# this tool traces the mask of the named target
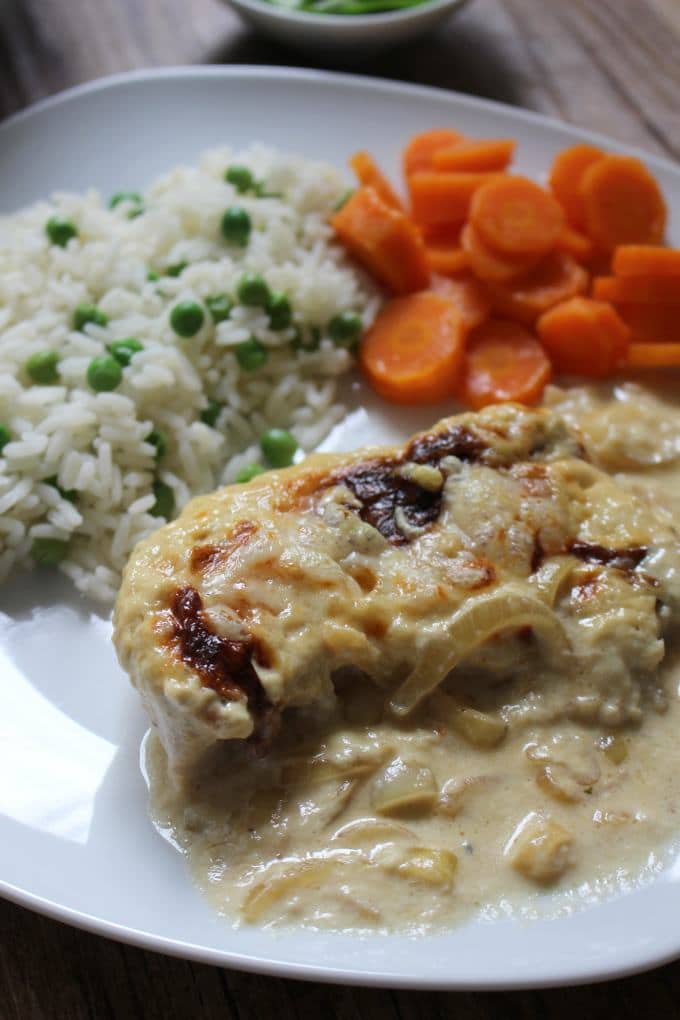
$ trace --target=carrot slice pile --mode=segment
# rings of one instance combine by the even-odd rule
[[[461,223],[467,216],[474,193],[494,175],[479,173],[442,173],[431,171],[413,173],[409,179],[409,185],[412,215],[416,222],[425,227],[435,225]]]
[[[566,252],[579,262],[589,264],[594,257],[596,253],[595,247],[588,237],[580,232],[571,227],[567,226],[562,232],[557,240],[556,245],[557,249]]]
[[[530,270],[536,264],[537,260],[535,256],[511,257],[500,253],[490,248],[481,237],[471,222],[467,222],[460,235],[463,249],[467,255],[469,264],[479,279],[484,281],[501,282],[507,281],[522,275]]]
[[[516,144],[514,140],[507,139],[459,142],[453,146],[438,149],[434,152],[432,162],[436,171],[472,171],[477,172],[505,170],[512,160]]]
[[[644,276],[669,277],[675,279],[680,291],[680,249],[664,248],[645,245],[624,245],[617,247],[612,260],[612,271],[617,276],[626,278]]]
[[[381,199],[389,206],[403,212],[404,206],[387,178],[369,153],[365,151],[359,151],[352,156],[349,161],[350,165],[354,171],[360,184],[369,187],[373,187]]]
[[[392,292],[399,294],[408,293],[426,287],[429,281],[430,271],[424,244],[421,236],[415,225],[403,214],[383,202],[373,188],[364,187],[357,190],[331,219],[331,223],[340,239],[359,262]]]
[[[581,297],[576,297],[559,304],[541,316],[537,324],[537,333],[558,372],[581,375],[592,378],[606,378],[616,372],[625,362],[630,340],[630,330],[610,304]]]
[[[330,220],[340,240],[365,268],[397,297],[386,304],[360,347],[360,363],[371,385],[387,399],[403,403],[429,402],[452,396],[465,350],[465,379],[457,394],[475,408],[497,400],[537,401],[554,365],[556,371],[603,379],[619,371],[680,365],[680,249],[663,248],[668,212],[657,182],[639,159],[609,154],[590,144],[571,145],[555,155],[547,189],[526,177],[507,172],[516,150],[514,139],[472,139],[448,127],[415,134],[403,150],[403,168],[411,206],[407,213],[392,185],[368,151],[355,153],[350,162],[362,186]]]
[[[630,329],[632,333],[634,341],[649,342],[680,342],[680,307],[676,305],[625,303],[616,305],[617,312]]]
[[[492,403],[503,402],[517,402],[532,404],[539,400],[547,383],[551,377],[551,363],[539,341],[526,329],[519,324],[501,319],[491,319],[473,330],[469,337],[464,362],[462,392],[463,398],[471,407],[478,409]]]
[[[585,228],[585,213],[581,187],[585,172],[593,165],[605,157],[605,153],[598,148],[585,144],[578,144],[569,147],[558,153],[553,162],[549,176],[549,186],[553,194],[563,207],[570,224],[578,229]]]
[[[553,249],[565,225],[565,218],[562,208],[554,197],[534,182],[524,177],[499,175],[477,190],[470,206],[470,222],[484,242],[501,253],[512,255],[543,255]]]
[[[611,155],[595,162],[584,174],[581,186],[581,194],[583,198],[586,230],[591,239],[602,248],[612,250],[618,245],[635,244],[660,244],[664,238],[667,216],[666,205],[657,183],[641,161],[633,157]]]
[[[464,350],[465,328],[460,314],[452,300],[442,294],[431,291],[422,292],[394,299],[384,307],[364,337],[359,352],[360,365],[371,386],[382,396],[396,403],[419,404],[438,402],[452,396],[459,381]]]
[[[673,304],[680,309],[680,287],[677,281],[669,277],[642,276],[627,278],[603,277],[596,277],[593,282],[593,295],[596,299],[609,301],[615,304],[628,302]]]
[[[588,282],[588,274],[572,257],[563,252],[555,251],[544,259],[530,272],[518,280],[505,284],[487,284],[494,309],[502,315],[527,325],[532,325],[539,316],[560,302],[586,292]]]
[[[680,343],[635,343],[630,345],[626,365],[632,368],[651,369],[669,367],[680,367]]]
[[[403,171],[406,178],[417,172],[433,169],[433,157],[438,150],[451,147],[464,140],[464,136],[460,132],[447,128],[440,128],[423,132],[412,137],[405,148],[403,154]]]
[[[433,290],[444,295],[452,301],[460,313],[464,326],[469,330],[479,325],[489,317],[491,310],[490,301],[486,290],[471,272],[462,272],[456,276],[448,277],[434,277],[431,285]]]

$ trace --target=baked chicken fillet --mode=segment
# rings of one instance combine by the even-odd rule
[[[312,455],[301,464],[193,499],[177,518],[138,544],[127,566],[114,614],[114,640],[119,659],[139,692],[166,751],[172,780],[181,785],[215,744],[233,739],[265,749],[288,707],[326,707],[335,698],[334,680],[350,667],[381,687],[392,712],[407,716],[443,682],[454,689],[459,676],[495,683],[522,676],[539,713],[569,713],[585,706],[593,719],[611,727],[639,721],[646,687],[664,656],[664,633],[678,617],[680,562],[677,535],[664,517],[588,462],[578,438],[554,412],[505,405],[444,420],[400,447],[367,449],[344,455]]]

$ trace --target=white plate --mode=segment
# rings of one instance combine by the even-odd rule
[[[0,803],[1,891],[16,902],[95,932],[194,960],[293,977],[420,988],[505,988],[589,981],[642,969],[680,955],[680,861],[651,886],[557,921],[469,923],[444,936],[417,939],[394,936],[363,939],[308,933],[275,934],[254,929],[235,930],[213,914],[191,884],[182,859],[153,829],[146,815],[146,791],[137,760],[146,723],[137,698],[116,663],[109,639],[110,624],[58,579],[45,572],[0,589]],[[312,72],[232,67],[144,72],[103,80],[43,103],[0,126],[0,209],[11,210],[59,188],[82,189],[94,185],[106,193],[141,186],[176,162],[194,160],[201,149],[227,141],[238,145],[259,139],[343,166],[350,151],[366,146],[396,174],[399,148],[412,132],[448,122],[473,135],[518,138],[520,170],[540,176],[557,147],[594,136],[511,108],[435,90]],[[434,416],[387,411],[369,403],[335,439],[341,445],[404,435]],[[680,172],[669,163],[648,159],[673,207],[677,225],[680,212]],[[596,138],[613,150],[623,147]]]

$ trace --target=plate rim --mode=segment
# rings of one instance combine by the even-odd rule
[[[0,878],[0,896],[17,905],[85,931],[144,949],[183,959],[265,975],[301,980],[401,989],[464,991],[494,991],[565,987],[626,977],[664,964],[680,956],[680,936],[636,954],[633,960],[622,955],[616,964],[584,964],[577,971],[571,963],[563,964],[564,973],[516,979],[490,976],[483,981],[431,976],[416,977],[377,970],[357,971],[352,968],[279,959],[272,948],[265,955],[208,946],[164,936],[116,922],[67,906]],[[444,88],[350,73],[282,66],[233,64],[200,66],[182,65],[124,71],[78,84],[36,102],[0,121],[0,145],[9,131],[39,115],[94,93],[113,90],[127,85],[179,79],[242,79],[320,83],[390,95],[405,95],[449,101],[458,106],[510,115],[513,119],[587,141],[615,151],[637,156],[656,169],[680,177],[680,166],[672,160],[613,139],[606,135],[547,115],[505,103]]]

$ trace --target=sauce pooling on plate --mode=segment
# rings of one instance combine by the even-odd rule
[[[376,684],[351,667],[334,671],[332,692],[307,706],[285,708],[280,730],[259,758],[242,740],[226,741],[209,751],[185,782],[177,785],[157,736],[146,745],[153,820],[187,853],[194,878],[218,909],[236,922],[350,931],[437,931],[475,913],[487,916],[557,914],[645,883],[660,871],[672,853],[680,795],[675,734],[680,660],[675,650],[673,620],[678,611],[677,572],[680,560],[671,525],[680,472],[680,413],[663,395],[624,385],[549,391],[547,401],[578,431],[591,461],[613,473],[611,482],[583,460],[581,498],[597,508],[590,522],[585,508],[578,537],[557,554],[544,534],[547,557],[527,548],[529,583],[562,621],[573,651],[557,663],[557,645],[530,626],[490,638],[406,714],[395,713],[394,686]],[[502,490],[475,465],[453,504],[447,489],[446,509],[462,527],[464,505],[469,536],[491,548],[490,522],[504,510]],[[533,499],[546,488],[546,474],[522,465],[511,468]],[[517,553],[520,531],[494,554],[502,575]],[[647,505],[642,496],[653,499],[658,533],[645,537]],[[611,495],[631,492],[629,509],[619,514]],[[402,621],[393,601],[392,628]],[[413,582],[427,587],[423,571]]]

